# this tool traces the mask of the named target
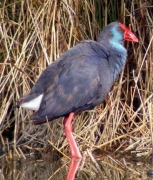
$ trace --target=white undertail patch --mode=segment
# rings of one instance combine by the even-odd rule
[[[20,105],[21,107],[32,110],[36,110],[36,112],[39,108],[42,100],[43,94],[40,95],[34,99],[30,100],[32,101],[26,102]]]

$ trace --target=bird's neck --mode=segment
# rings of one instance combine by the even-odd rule
[[[114,71],[114,79],[113,77],[114,81],[115,81],[121,71],[125,65],[127,57],[127,51],[122,44],[114,43],[111,42],[111,46],[112,44],[111,48],[110,52],[111,52],[113,58],[111,59]]]

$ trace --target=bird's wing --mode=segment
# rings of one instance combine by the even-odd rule
[[[68,113],[74,111],[84,108],[85,110],[85,106],[90,106],[88,103],[92,104],[92,100],[96,95],[97,90],[100,79],[99,75],[98,62],[95,55],[89,57],[89,56],[82,55],[82,56],[77,55],[74,57],[68,57],[73,60],[69,60],[62,68],[59,73],[56,77],[53,84],[50,84],[45,91],[41,102],[40,107],[37,113],[40,117],[56,118],[60,116],[63,116]],[[86,108],[89,109],[90,107]]]

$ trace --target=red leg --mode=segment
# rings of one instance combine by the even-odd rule
[[[76,160],[76,158],[72,158],[71,161],[68,172],[66,180],[74,180],[76,173],[81,162],[81,158]]]
[[[81,153],[80,152],[75,141],[74,136],[73,138],[72,127],[72,120],[74,116],[74,113],[70,113],[67,117],[64,118],[64,123],[63,121],[64,126],[64,130],[68,141],[69,147],[70,145],[70,150],[72,158],[75,158],[82,159]]]

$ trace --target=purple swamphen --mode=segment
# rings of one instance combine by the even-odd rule
[[[31,117],[33,124],[38,124],[45,123],[47,120],[50,121],[60,117],[64,117],[64,128],[69,145],[72,157],[81,158],[81,154],[74,139],[72,132],[72,119],[75,113],[80,111],[93,109],[96,106],[103,102],[110,90],[114,82],[125,65],[127,56],[127,52],[123,45],[124,40],[138,42],[138,40],[134,34],[126,27],[122,23],[116,22],[112,22],[103,29],[98,38],[97,41],[90,40],[86,40],[82,41],[76,45],[65,52],[61,57],[46,68],[40,76],[36,83],[33,87],[29,94],[20,101],[18,105],[24,108],[35,110],[35,113]]]

